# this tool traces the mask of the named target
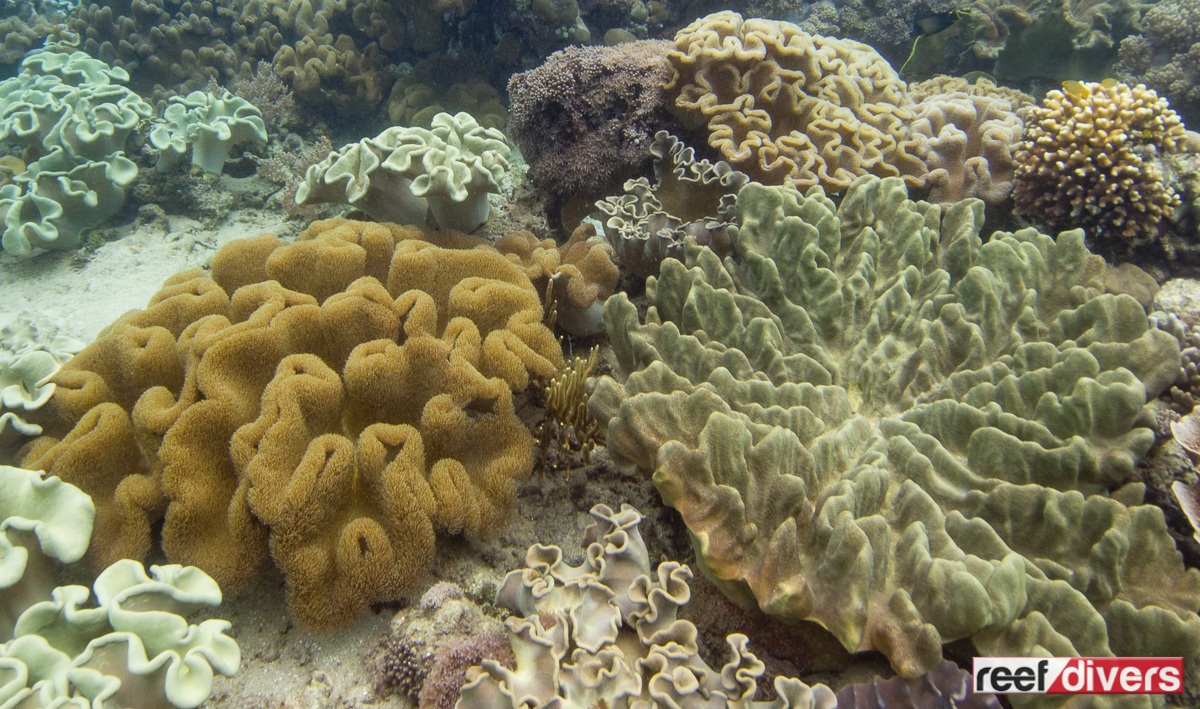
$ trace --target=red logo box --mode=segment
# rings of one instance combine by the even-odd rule
[[[973,692],[1020,694],[1182,694],[1183,657],[1132,657],[1040,658],[978,657],[973,659]]]

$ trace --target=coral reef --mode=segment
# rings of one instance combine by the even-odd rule
[[[75,44],[88,54],[129,73],[131,86],[159,100],[178,90],[184,93],[202,89],[210,79],[227,80],[242,68],[243,63],[257,56],[268,56],[280,47],[271,41],[282,42],[271,29],[241,26],[239,33],[233,32],[232,20],[237,18],[226,9],[223,13],[212,3],[171,0],[118,0],[104,3],[80,3],[65,19],[65,24],[51,36],[62,44]],[[229,46],[227,39],[240,47]]]
[[[916,155],[925,162],[929,170],[925,186],[929,188],[928,200],[945,206],[969,197],[979,198],[990,204],[998,204],[1008,199],[1012,193],[1015,165],[1011,151],[1023,132],[1023,122],[1009,102],[991,96],[954,92],[927,97],[914,107],[915,118],[911,125],[912,134],[917,141]]]
[[[26,435],[37,435],[42,432],[40,427],[22,421],[21,412],[41,407],[53,394],[55,386],[49,380],[66,361],[85,346],[82,342],[52,333],[45,333],[24,318],[14,317],[0,327],[0,433],[10,426],[19,433]]]
[[[1028,65],[1024,58],[1015,58],[1014,54],[1033,49],[1035,55],[1046,47],[1031,47],[1030,39],[1040,45],[1054,45],[1053,51],[1073,53],[1078,57],[1080,52],[1110,57],[1114,42],[1138,28],[1143,11],[1154,5],[1136,0],[1065,0],[1061,3],[1044,0],[974,0],[969,4],[970,22],[974,31],[973,49],[976,55],[982,58],[1013,62],[1013,66]],[[1053,67],[1041,67],[1040,72],[1056,72]],[[1022,41],[1016,46],[1011,42],[1019,37]],[[1035,64],[1043,57],[1033,58]]]
[[[1150,161],[1153,156],[1174,151],[1183,141],[1184,129],[1177,114],[1169,108],[1167,101],[1142,85],[1132,87],[1110,80],[1100,83],[1065,82],[1064,91],[1049,91],[1041,106],[1029,108],[1025,116],[1025,130],[1015,150],[1014,200],[1017,213],[1037,218],[1054,230],[1082,227],[1088,232],[1093,247],[1107,253],[1122,254],[1159,236],[1159,223],[1181,203],[1178,195],[1163,182],[1161,174]]]
[[[77,488],[36,472],[0,465],[0,551],[4,578],[0,576],[0,639],[6,640],[0,647],[0,701],[7,706],[68,706],[79,709],[95,706],[170,706],[193,709],[209,698],[215,673],[231,677],[241,664],[238,643],[224,633],[232,627],[227,621],[210,619],[191,626],[185,617],[201,607],[220,605],[222,593],[215,582],[196,567],[152,566],[148,575],[140,563],[121,559],[100,573],[93,585],[97,606],[87,607],[91,592],[81,585],[46,588],[53,576],[48,559],[70,563],[83,556],[92,528],[93,508],[88,497]]]
[[[234,96],[247,102],[256,108],[269,131],[276,132],[294,118],[295,102],[292,91],[286,87],[266,62],[259,62],[256,73],[251,77],[241,77],[231,83],[229,90]],[[211,83],[206,92],[210,94],[217,94]]]
[[[510,151],[503,133],[496,129],[481,127],[470,114],[460,113],[453,116],[443,113],[433,117],[430,130],[418,127],[392,127],[375,137],[347,145],[307,171],[304,182],[296,192],[295,200],[298,205],[326,202],[348,203],[377,220],[410,225],[423,225],[429,211],[441,228],[469,232],[487,221],[490,211],[487,194],[500,192],[500,184],[508,171]]]
[[[1187,326],[1175,313],[1158,312],[1151,315],[1151,324],[1177,338],[1181,352],[1181,366],[1169,390],[1164,394],[1169,400],[1172,408],[1181,415],[1189,415],[1200,401],[1200,325]]]
[[[41,50],[30,53],[22,63],[19,76],[0,82],[0,141],[22,142],[34,160],[0,188],[0,222],[3,226],[3,250],[22,256],[35,254],[34,250],[72,250],[78,247],[84,232],[109,219],[123,205],[126,187],[137,177],[138,167],[124,155],[126,140],[141,121],[150,117],[152,108],[132,91],[112,82],[127,80],[128,75],[80,52],[67,54]]]
[[[597,360],[598,347],[593,347],[586,359],[579,357],[547,385],[545,395],[545,417],[538,428],[537,435],[541,449],[539,465],[539,487],[543,484],[545,470],[550,466],[550,454],[553,449],[559,461],[569,460],[569,452],[579,451],[581,458],[587,463],[595,446],[605,443],[598,424],[587,408],[587,398],[586,381],[592,376]]]
[[[150,131],[149,141],[161,152],[155,168],[166,171],[176,168],[183,157],[190,151],[192,164],[210,173],[220,173],[234,145],[254,140],[261,148],[267,142],[267,129],[260,110],[248,101],[223,90],[221,96],[196,90],[184,97],[170,97],[163,113],[163,119]]]
[[[707,705],[741,709],[824,709],[881,706],[870,702],[892,690],[899,696],[886,706],[957,707],[964,709],[998,709],[995,696],[971,694],[968,674],[945,662],[919,684],[897,680],[862,686],[849,686],[836,696],[826,685],[810,686],[797,679],[779,676],[774,679],[775,700],[768,702],[753,701],[766,666],[749,649],[749,638],[740,634],[729,635],[726,644],[732,659],[716,670],[701,657],[695,624],[677,617],[691,597],[690,568],[666,560],[653,571],[638,527],[643,516],[627,504],[618,513],[603,504],[590,509],[595,522],[584,531],[585,560],[577,567],[567,565],[560,547],[535,545],[526,553],[527,568],[509,573],[497,595],[497,604],[515,613],[505,623],[517,665],[509,669],[494,661],[483,661],[470,683],[461,689],[460,709],[518,708],[525,703],[624,708],[658,704],[678,707]],[[899,697],[914,689],[933,695],[925,702],[901,703]],[[941,698],[957,697],[943,706]]]
[[[1049,237],[1030,229],[979,239],[984,204],[970,199],[946,208],[909,200],[901,179],[857,179],[838,207],[820,191],[749,184],[738,195],[738,227],[730,229],[739,259],[719,260],[709,249],[685,243],[683,261],[665,260],[658,278],[648,280],[645,319],[623,293],[607,301],[604,320],[626,380],[599,377],[589,402],[615,463],[646,472],[687,524],[700,565],[732,599],[780,618],[818,621],[852,651],[878,649],[901,675],[911,677],[939,666],[942,643],[969,637],[979,653],[992,656],[1200,654],[1200,572],[1185,568],[1158,507],[1142,504],[1141,485],[1121,486],[1156,439],[1147,402],[1169,386],[1180,368],[1177,340],[1149,324],[1143,307],[1130,296],[1105,295],[1105,262],[1087,251],[1080,229]]]
[[[267,181],[283,186],[278,195],[283,210],[290,216],[305,214],[313,220],[314,207],[305,207],[297,204],[295,198],[296,193],[303,182],[308,169],[324,160],[334,149],[326,136],[322,135],[309,147],[305,147],[298,137],[290,138],[290,143],[276,144],[276,153],[259,161],[256,171],[257,176]]]
[[[726,11],[703,17],[676,34],[675,49],[666,54],[671,70],[665,89],[677,115],[688,129],[707,129],[708,142],[734,167],[767,184],[790,182],[804,189],[818,184],[829,191],[843,190],[859,175],[902,176],[910,186],[921,185],[927,168],[913,153],[916,145],[907,125],[915,118],[902,80],[885,60],[870,47],[857,42],[812,35],[787,22],[743,18],[737,13]]]
[[[286,2],[245,0],[215,3],[184,0],[120,0],[106,3],[82,3],[67,16],[64,27],[54,35],[62,43],[78,42],[87,53],[128,71],[134,86],[158,100],[203,89],[211,80],[225,85],[237,78],[251,79],[260,61],[289,83],[303,101],[322,107],[344,108],[354,103],[370,105],[378,104],[391,79],[383,53],[397,51],[405,46],[404,20],[395,11],[400,6],[381,0],[291,0]],[[441,12],[426,23],[428,31],[441,24]]]
[[[509,132],[529,167],[529,176],[538,187],[563,199],[575,195],[591,200],[602,196],[639,172],[651,158],[650,146],[657,131],[665,127],[669,120],[666,97],[661,87],[668,75],[663,59],[671,44],[661,41],[639,41],[611,47],[571,47],[551,54],[540,67],[513,75],[507,87],[511,102]]]
[[[731,244],[725,231],[732,218],[737,192],[749,181],[749,177],[723,161],[696,160],[694,150],[665,131],[659,131],[650,147],[654,160],[656,183],[653,188],[645,178],[626,181],[624,195],[607,198],[595,204],[606,216],[606,235],[613,247],[618,261],[636,275],[643,278],[657,274],[662,258],[677,258],[684,240],[690,237],[723,257],[731,251]]]
[[[539,240],[529,231],[518,231],[501,238],[495,245],[498,250],[523,269],[536,288],[547,296],[546,309],[554,309],[554,322],[565,331],[576,336],[587,337],[603,331],[602,315],[603,303],[615,291],[620,273],[613,259],[612,246],[597,238],[595,230],[589,223],[577,228],[567,242],[560,247],[551,239]]]
[[[378,103],[383,95],[389,75],[381,66],[383,61],[374,42],[360,50],[352,37],[342,34],[335,38],[330,34],[303,37],[293,45],[284,45],[273,58],[274,71],[290,83],[297,97],[310,104],[331,106],[337,109],[345,110],[356,104],[372,105]]]
[[[18,62],[32,48],[55,30],[55,25],[63,19],[60,12],[49,16],[34,14],[26,19],[16,15],[0,18],[0,35],[3,39],[0,49],[0,64],[9,64]]]
[[[1114,67],[1117,77],[1130,84],[1143,83],[1169,101],[1174,109],[1182,114],[1188,124],[1195,125],[1200,121],[1200,41],[1195,32],[1200,26],[1200,3],[1195,0],[1164,0],[1151,6],[1142,16],[1139,33],[1121,40],[1118,63]]]
[[[518,480],[532,471],[533,439],[513,411],[512,390],[526,387],[531,376],[552,377],[562,368],[561,347],[544,324],[539,295],[522,271],[491,248],[442,248],[419,238],[419,230],[358,222],[318,222],[290,245],[269,236],[233,241],[214,256],[211,278],[193,270],[171,277],[145,310],[129,312],[58,371],[55,396],[33,414],[46,433],[21,449],[21,460],[83,488],[97,504],[96,531],[89,554],[98,567],[120,558],[144,558],[153,543],[152,526],[161,519],[161,547],[170,560],[202,567],[225,587],[244,588],[269,553],[287,579],[291,612],[306,627],[329,627],[347,623],[373,602],[395,599],[429,567],[437,533],[487,537],[506,521]]]

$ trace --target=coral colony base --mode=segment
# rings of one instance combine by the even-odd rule
[[[409,709],[1146,709],[1200,705],[1200,413],[1200,283],[1200,136],[1190,131],[1200,3],[1095,3],[751,0],[703,17],[678,0],[140,0],[99,4],[61,0],[0,0],[0,627],[0,709]],[[1180,695],[975,694],[972,658],[1126,657],[1183,657]]]

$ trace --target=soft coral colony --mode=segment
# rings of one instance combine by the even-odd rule
[[[1004,92],[944,92],[913,101],[901,76],[868,46],[723,11],[683,29],[673,43],[641,43],[621,60],[621,50],[568,51],[514,80],[515,136],[536,180],[584,186],[606,216],[610,245],[584,224],[564,246],[516,231],[492,245],[450,229],[472,230],[487,222],[516,161],[506,135],[467,113],[436,113],[427,127],[395,127],[332,152],[298,183],[297,203],[345,202],[381,222],[316,221],[290,244],[271,236],[241,239],[222,247],[208,271],[186,271],[167,280],[145,309],[117,319],[90,346],[35,344],[36,333],[14,336],[0,372],[26,395],[5,398],[2,422],[26,437],[16,459],[26,469],[0,468],[0,482],[31,508],[5,510],[0,560],[73,561],[85,555],[104,571],[93,587],[103,621],[58,647],[59,634],[34,628],[71,623],[88,590],[35,590],[51,604],[12,606],[0,665],[46,706],[51,689],[102,701],[133,681],[95,678],[98,648],[118,642],[147,648],[131,673],[183,664],[198,675],[162,692],[174,706],[190,709],[209,695],[213,673],[231,674],[239,663],[224,620],[190,625],[165,611],[156,621],[169,638],[145,638],[125,627],[149,627],[122,604],[139,593],[191,607],[247,587],[270,559],[285,576],[290,612],[307,629],[344,626],[372,605],[401,597],[434,567],[438,536],[488,540],[506,524],[540,446],[517,410],[531,382],[563,375],[563,351],[553,327],[578,336],[606,333],[619,370],[591,378],[583,395],[577,380],[570,423],[602,443],[626,474],[647,476],[688,529],[697,568],[740,606],[826,628],[850,652],[878,651],[901,678],[923,677],[951,695],[966,681],[943,656],[943,646],[963,639],[984,656],[1184,656],[1193,675],[1200,659],[1200,570],[1186,568],[1159,508],[1147,503],[1135,467],[1155,442],[1153,401],[1177,380],[1180,342],[1130,296],[1107,293],[1105,259],[1088,250],[1155,240],[1180,201],[1150,158],[1180,148],[1182,125],[1154,91],[1106,82],[1052,94],[1043,106],[1020,112]],[[645,703],[754,706],[764,667],[739,635],[729,637],[732,661],[717,671],[700,657],[695,627],[674,614],[689,598],[691,572],[673,561],[652,570],[632,508],[593,510],[583,566],[567,566],[558,547],[533,547],[525,570],[511,573],[495,601],[515,614],[506,622],[515,668],[488,660],[471,673],[463,708],[517,707],[531,701],[613,709]],[[99,119],[72,106],[110,103],[124,121],[89,165],[125,163],[125,136],[151,109],[109,79],[129,80],[126,72],[75,54],[56,64],[42,57],[0,89],[20,114],[83,122]],[[547,89],[546,66],[560,73],[622,73],[628,85],[662,87],[640,96],[635,137],[609,164],[588,166],[572,149],[606,155],[593,136],[529,148],[521,142],[568,134],[595,116]],[[229,147],[209,150],[209,134],[261,143],[267,131],[254,109],[201,92],[171,99],[167,118],[149,136],[167,164],[191,148],[195,165],[220,171]],[[373,56],[307,36],[275,59],[312,102],[375,99]],[[92,219],[63,197],[40,218],[57,236],[5,238],[12,251],[73,246]],[[857,695],[778,676],[773,707],[851,707]],[[1063,230],[1056,238],[1028,228],[982,236],[985,210],[1014,199]],[[29,669],[32,638],[45,636],[63,670],[53,677]],[[75,146],[58,123],[26,138],[54,156]],[[646,308],[618,290],[615,258],[645,282]],[[1,194],[29,202],[43,192],[44,164]],[[1092,706],[1083,698],[1011,697],[1013,706]],[[103,171],[116,211],[130,180]],[[1162,697],[1128,696],[1103,706],[1152,708]],[[618,178],[653,158],[656,181]],[[39,114],[33,87],[64,85]],[[139,565],[156,547],[181,567]],[[686,140],[649,129],[671,122]],[[345,55],[341,61],[301,61],[305,55]],[[16,572],[4,589],[36,579]]]

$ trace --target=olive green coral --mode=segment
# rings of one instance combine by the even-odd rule
[[[1200,654],[1200,572],[1185,569],[1158,508],[1141,504],[1140,486],[1120,486],[1155,440],[1145,403],[1171,384],[1179,368],[1179,343],[1149,323],[1136,299],[1104,294],[1105,261],[1087,252],[1078,229],[1053,239],[1031,229],[979,239],[984,203],[970,199],[946,208],[910,201],[900,178],[856,180],[838,207],[820,191],[748,184],[738,195],[737,261],[693,245],[646,284],[650,305],[643,323],[623,293],[608,300],[604,319],[627,382],[600,378],[589,403],[619,464],[648,471],[667,502],[682,512],[703,567],[731,597],[785,619],[821,622],[851,651],[874,649],[887,655],[898,672],[909,677],[937,666],[943,642],[970,637],[984,655]]]
[[[30,256],[34,249],[67,250],[78,248],[83,232],[112,217],[124,202],[125,188],[137,177],[138,167],[123,154],[126,140],[141,121],[151,116],[151,106],[131,91],[113,82],[128,80],[128,74],[78,52],[68,54],[41,49],[26,56],[19,76],[0,82],[0,141],[16,141],[39,157],[0,189],[0,224],[5,252]]]

